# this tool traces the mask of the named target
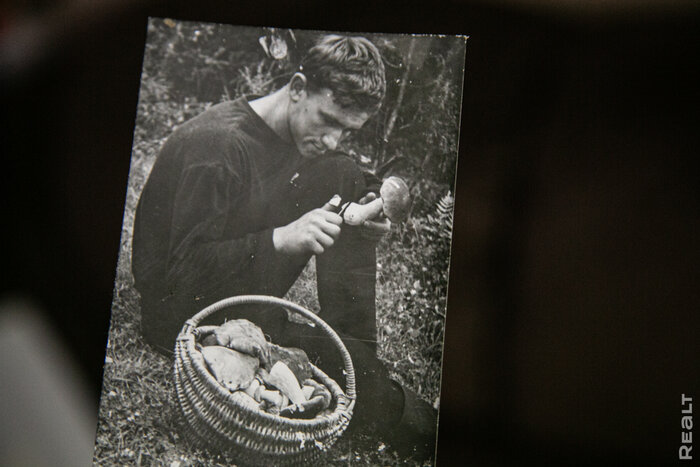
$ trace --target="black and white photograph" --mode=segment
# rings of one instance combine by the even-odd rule
[[[455,182],[466,36],[337,33],[273,28],[259,28],[150,18],[144,58],[94,457],[95,464],[176,465],[349,465],[432,465],[435,459]]]
[[[700,215],[698,69],[700,3],[696,0],[551,0],[317,1],[9,0],[0,7],[0,107],[2,114],[3,279],[0,283],[0,460],[2,467],[310,465],[351,466],[686,466],[698,464]]]

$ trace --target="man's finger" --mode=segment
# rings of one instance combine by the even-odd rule
[[[361,229],[361,233],[364,238],[374,241],[379,241],[384,236],[390,232],[391,226],[391,221],[387,218],[382,221],[366,221],[362,224]]]
[[[341,231],[339,224],[326,222],[320,225],[320,229],[326,234],[335,239],[338,237]]]
[[[324,251],[324,247],[318,242],[313,242],[313,244],[311,244],[311,251],[312,251],[314,255],[321,255]]]
[[[373,192],[371,192],[362,197],[358,202],[358,204],[363,205],[368,203],[376,199],[377,198],[377,194]]]
[[[363,229],[379,233],[377,234],[383,235],[389,232],[391,227],[391,221],[387,218],[381,221],[373,221],[369,220],[364,222],[362,225]]]
[[[316,238],[317,242],[321,244],[321,246],[325,249],[330,247],[334,244],[335,240],[330,236],[326,234],[323,232],[319,232],[316,236]]]
[[[338,214],[334,212],[322,211],[323,219],[327,222],[325,223],[330,223],[335,225],[339,225],[343,223],[343,218]]]
[[[342,202],[342,198],[337,194],[336,194],[326,203],[322,207],[321,209],[326,211],[333,212],[338,212],[340,208]]]

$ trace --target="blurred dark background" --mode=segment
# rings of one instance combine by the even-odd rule
[[[24,297],[36,304],[84,378],[88,405],[97,411],[143,51],[148,16],[252,25],[334,30],[466,34],[468,41],[440,422],[438,465],[520,465],[526,462],[552,462],[573,465],[668,464],[679,458],[681,393],[700,398],[698,289],[700,189],[695,159],[698,155],[698,51],[700,3],[692,1],[588,2],[546,0],[395,2],[228,2],[36,1],[4,2],[0,8],[0,79],[2,84],[3,224],[3,299]]]

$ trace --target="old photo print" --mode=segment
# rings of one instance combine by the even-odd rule
[[[225,25],[151,18],[145,48],[94,456],[97,465],[268,465],[316,462],[325,465],[432,465],[435,461],[443,348],[466,37],[367,33],[342,33]]]

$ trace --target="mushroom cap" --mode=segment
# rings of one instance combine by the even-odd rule
[[[214,330],[215,341],[215,345],[223,346],[253,356],[258,357],[263,366],[268,366],[270,355],[269,346],[261,329],[253,323],[245,319],[235,319],[226,322]]]
[[[293,373],[299,382],[303,381],[311,377],[312,373],[311,365],[308,357],[305,351],[301,349],[292,347],[288,348],[282,347],[271,343],[269,344],[270,354],[270,365],[273,365],[280,361],[286,364]]]
[[[221,346],[209,346],[201,348],[201,353],[211,373],[217,381],[231,391],[248,387],[253,380],[259,365],[258,358]]]
[[[401,222],[407,217],[410,204],[410,195],[408,186],[404,180],[395,176],[389,176],[383,183],[380,189],[380,195],[383,201],[383,210],[387,217],[393,222]]]

